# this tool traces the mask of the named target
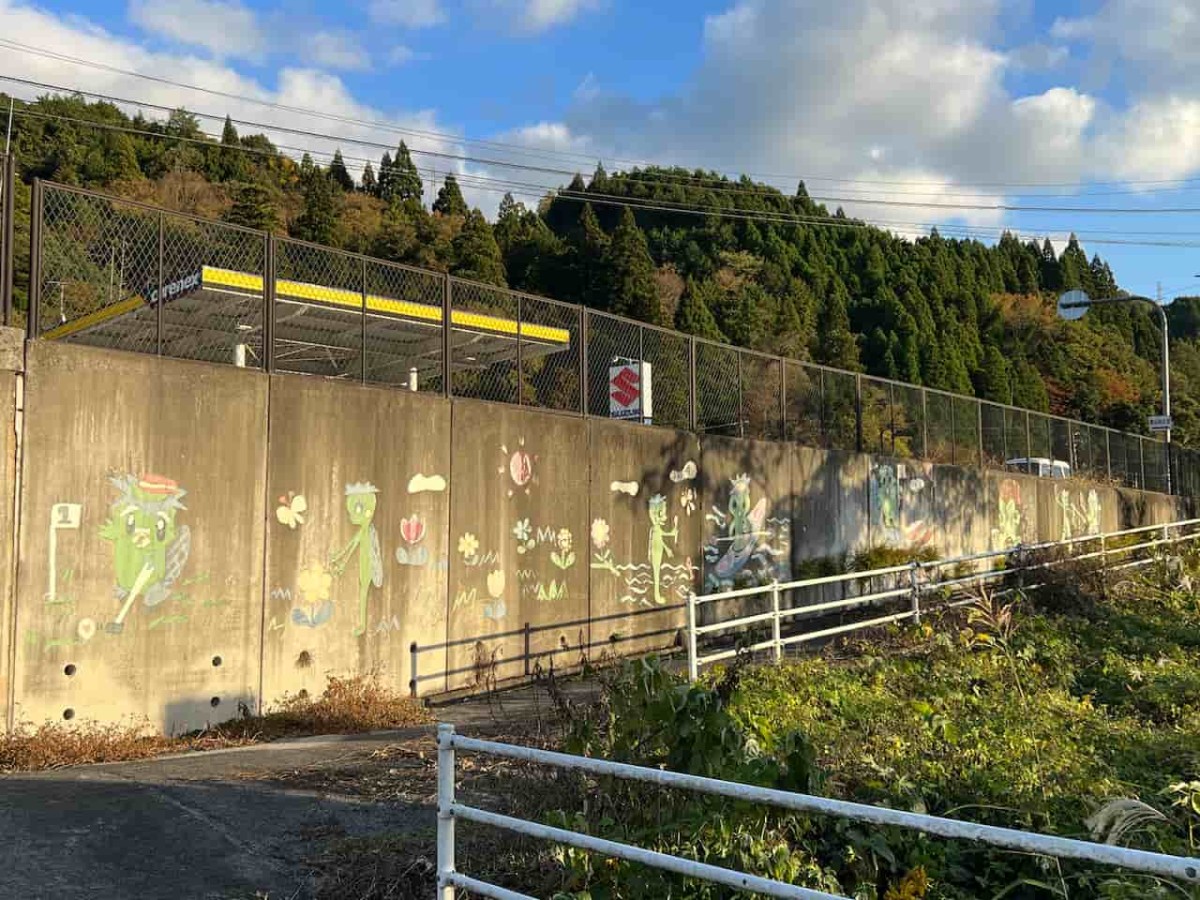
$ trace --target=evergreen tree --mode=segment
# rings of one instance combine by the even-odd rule
[[[346,192],[352,192],[354,188],[354,182],[347,169],[339,149],[336,149],[328,171],[329,178],[336,187]]]
[[[467,216],[468,208],[455,177],[453,173],[448,173],[432,207],[434,212],[449,216]]]
[[[413,161],[408,146],[401,140],[392,168],[392,173],[395,180],[394,188],[395,196],[402,200],[420,202],[423,196],[423,181],[418,170]],[[465,201],[462,212],[457,214],[465,214]]]
[[[1009,364],[1002,351],[995,344],[988,344],[985,348],[982,364],[977,374],[975,389],[976,394],[984,399],[1006,404],[1013,403],[1011,376]]]
[[[332,181],[318,170],[309,177],[304,190],[304,203],[302,211],[293,224],[291,232],[294,237],[311,242],[321,244],[331,244],[336,222],[336,212],[335,189]]]
[[[656,282],[654,278],[655,267],[649,251],[645,235],[638,226],[631,209],[625,206],[619,223],[612,236],[605,258],[605,267],[612,293],[612,308],[614,312],[654,324],[663,324]]]
[[[210,170],[215,179],[222,182],[243,180],[248,176],[250,168],[245,154],[242,150],[239,135],[230,117],[227,115],[223,128],[219,149],[210,159],[216,159]]]
[[[378,192],[378,185],[374,169],[369,161],[365,164],[361,180],[361,189],[366,195],[375,196]]]
[[[396,197],[396,190],[394,166],[390,154],[386,151],[382,154],[377,180],[377,196],[386,203],[391,203]]]
[[[479,210],[473,210],[468,215],[462,228],[452,243],[453,272],[463,278],[499,286],[507,286],[503,260],[491,228]]]
[[[1065,291],[1080,289],[1091,292],[1091,270],[1086,256],[1079,244],[1076,237],[1072,232],[1067,246],[1059,260],[1059,264],[1061,272],[1061,289]]]
[[[829,293],[819,308],[816,331],[816,344],[812,358],[823,364],[852,371],[859,371],[861,367],[857,342],[851,330],[844,288],[836,289]]]
[[[585,305],[602,310],[615,309],[616,300],[615,289],[608,266],[610,239],[601,226],[590,203],[585,203],[580,210],[576,226],[570,233],[569,238],[572,254],[572,276],[579,289],[578,299]]]
[[[1012,404],[1021,407],[1037,411],[1045,412],[1049,410],[1049,397],[1043,380],[1034,367],[1019,350],[1011,368],[1012,392]]]
[[[1058,260],[1050,240],[1046,238],[1043,244],[1039,264],[1040,282],[1043,289],[1057,293],[1063,290],[1063,274]]]
[[[270,194],[266,187],[257,183],[242,183],[235,186],[233,194],[233,204],[223,217],[225,221],[248,228],[270,231],[275,227],[277,216],[276,210]]]
[[[718,326],[711,310],[712,298],[720,289],[710,281],[698,282],[690,277],[687,281],[677,310],[674,324],[676,329],[712,341],[725,342],[726,338]]]

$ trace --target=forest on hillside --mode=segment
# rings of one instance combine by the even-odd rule
[[[1063,251],[1006,234],[994,245],[931,235],[910,241],[813,202],[801,182],[792,196],[744,177],[734,181],[712,172],[658,168],[609,173],[601,165],[529,205],[505,194],[493,223],[468,205],[455,175],[447,175],[434,197],[425,196],[423,179],[403,141],[354,177],[339,150],[327,165],[282,154],[264,135],[241,135],[228,119],[219,140],[206,136],[195,117],[180,109],[163,121],[128,115],[112,104],[70,96],[49,96],[17,106],[12,140],[18,173],[16,238],[17,308],[27,305],[30,185],[35,177],[86,187],[173,209],[582,304],[732,344],[1145,433],[1147,415],[1159,409],[1160,332],[1151,310],[1135,304],[1095,309],[1078,322],[1063,322],[1055,315],[1054,300],[1063,289],[1083,288],[1096,297],[1120,290],[1109,266],[1098,254],[1089,258],[1074,236]],[[1178,440],[1200,444],[1200,298],[1180,298],[1171,303],[1173,398]]]

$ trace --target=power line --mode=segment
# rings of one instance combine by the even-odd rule
[[[877,228],[894,231],[910,236],[923,236],[933,229],[959,234],[968,239],[997,238],[1010,229],[991,230],[975,226],[918,222],[848,219],[842,217],[736,210],[692,204],[655,205],[656,201],[649,201],[596,192],[580,193],[555,189],[532,183],[500,179],[485,175],[459,172],[456,177],[469,187],[492,192],[511,192],[538,199],[551,195],[565,200],[653,211],[684,213],[778,224],[805,225],[842,228]],[[22,109],[16,115],[42,119],[64,121],[89,127],[203,146],[207,149],[230,150],[290,160],[285,154],[237,145],[220,144],[210,137],[199,139],[51,114]],[[1200,247],[1200,243],[1103,239],[1085,235],[1086,242],[1092,244],[1122,244],[1138,246],[1184,247]],[[363,157],[342,157],[357,161],[371,162]],[[1145,234],[1173,234],[1177,232],[1146,232]],[[288,148],[301,153],[303,148]],[[1104,232],[1121,235],[1129,232]]]
[[[7,39],[0,39],[0,44],[18,51],[72,64],[237,101],[250,103],[282,111],[445,142],[479,146],[550,158],[596,161],[597,155],[565,150],[553,150],[490,140],[474,139],[448,133],[408,128],[383,120],[358,118],[320,110],[294,106],[205,87],[67,55]],[[762,180],[781,180],[796,183],[803,180],[850,185],[896,185],[906,187],[920,187],[945,188],[945,182],[924,182],[904,180],[834,178],[810,175],[759,175],[745,173]],[[1200,177],[1172,179],[1107,181],[1089,182],[1096,186],[1199,184]],[[978,187],[1078,187],[1078,182],[979,182]],[[656,164],[646,160],[610,158],[610,162],[625,163],[638,167]],[[1092,195],[1150,193],[1146,189],[1097,193]],[[1061,195],[1036,194],[1027,196],[1077,196],[1072,193]],[[962,196],[977,195],[963,191]],[[1179,188],[1178,190],[1192,190],[1197,188]]]

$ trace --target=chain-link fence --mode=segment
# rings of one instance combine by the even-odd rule
[[[1153,490],[1200,495],[1200,453],[1135,435],[950,393],[757,353],[553,300],[172,212],[75,188],[34,182],[30,332],[35,336],[285,372],[343,378],[400,388],[736,437],[773,440],[966,466],[980,465],[1054,477],[1077,475]],[[11,229],[11,187],[1,178],[0,210]]]
[[[15,158],[7,154],[0,154],[0,325],[10,326],[13,320],[13,304],[14,264],[13,258],[15,211]]]

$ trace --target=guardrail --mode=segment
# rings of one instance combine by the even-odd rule
[[[1017,589],[1033,590],[1042,586],[1023,582],[1026,575],[1071,561],[1100,560],[1102,569],[1117,570],[1149,564],[1154,558],[1139,558],[1108,566],[1109,559],[1200,538],[1200,518],[1029,545],[927,562],[915,561],[902,565],[766,585],[705,595],[688,595],[686,635],[689,678],[696,680],[700,667],[732,658],[739,654],[771,650],[777,662],[782,658],[786,647],[906,620],[921,621],[923,597],[934,593],[944,595],[937,609],[953,608],[973,602],[974,596],[962,597],[969,589],[987,586],[1017,575],[1020,585],[996,592],[1001,595]],[[784,635],[785,622],[886,603],[905,598],[907,608],[860,620]],[[771,610],[720,621],[700,623],[699,609],[712,603],[770,597]],[[754,643],[724,648],[703,656],[700,652],[699,641],[705,635],[722,635],[727,643],[743,631],[770,624],[771,637]],[[784,607],[783,594],[827,587],[840,584],[847,591],[862,586],[864,590],[839,599]],[[1068,559],[1036,560],[1037,554],[1077,548],[1082,550]],[[875,579],[887,579],[894,585],[872,590]],[[997,559],[1005,561],[1003,567],[978,568]],[[1138,538],[1154,533],[1162,536],[1143,541]],[[974,567],[976,571],[959,574],[964,567]],[[949,569],[950,577],[941,577]]]
[[[437,900],[454,900],[456,888],[499,900],[530,900],[534,898],[477,879],[457,870],[455,857],[456,821],[461,819],[637,863],[740,890],[776,897],[804,900],[844,900],[848,898],[481,809],[456,802],[456,751],[472,752],[725,797],[794,811],[852,819],[880,826],[896,827],[951,839],[969,840],[1019,852],[1116,866],[1193,885],[1200,885],[1200,860],[915,813],[591,758],[470,738],[456,734],[453,725],[441,724],[438,730]]]
[[[641,641],[678,635],[681,629],[677,625],[601,640],[581,636],[577,642],[543,649],[534,648],[534,637],[547,632],[562,632],[576,629],[589,631],[592,625],[650,615],[657,615],[684,610],[685,602],[650,608],[626,611],[570,621],[536,625],[526,621],[522,628],[494,633],[481,634],[424,645],[414,641],[410,645],[410,670],[409,689],[411,698],[422,696],[422,685],[441,679],[447,681],[443,689],[450,690],[449,680],[454,677],[476,673],[492,675],[497,683],[531,677],[535,667],[546,661],[553,671],[558,657],[564,654],[585,654],[597,648],[615,648],[628,641]],[[482,642],[508,641],[521,638],[522,648],[520,653],[468,665],[450,666],[449,651],[473,646]],[[441,654],[442,664],[427,668],[421,660]]]

